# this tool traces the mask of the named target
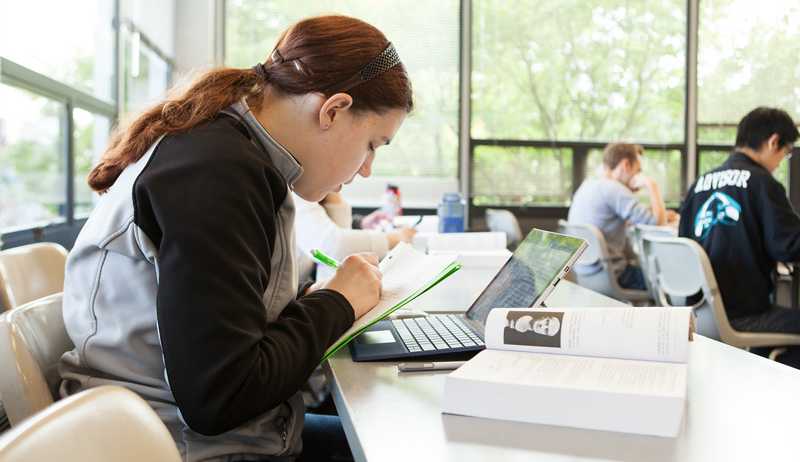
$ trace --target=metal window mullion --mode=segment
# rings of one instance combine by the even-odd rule
[[[575,193],[580,185],[586,177],[586,166],[589,152],[589,148],[585,146],[571,148],[572,156],[572,186],[571,197]]]
[[[459,141],[458,174],[461,192],[465,197],[467,204],[465,212],[465,223],[470,223],[470,210],[472,202],[472,154],[471,129],[471,93],[472,15],[472,0],[460,0],[460,44],[459,67],[459,87],[460,91],[459,104]]]
[[[214,8],[213,27],[214,35],[213,40],[214,60],[215,66],[220,66],[224,65],[225,57],[225,39],[226,17],[226,7],[225,0],[214,0]]]
[[[795,147],[792,158],[787,161],[789,162],[788,181],[789,185],[788,192],[790,200],[795,209],[800,209],[800,187],[793,187],[793,179],[800,178],[800,149],[796,148]]]
[[[92,112],[114,117],[116,112],[113,104],[101,100],[87,93],[57,81],[47,76],[27,68],[5,58],[0,57],[0,82],[24,89],[42,96],[61,102],[70,102],[79,107],[84,108]]]
[[[112,97],[118,114],[121,110],[120,102],[121,98],[121,87],[120,83],[121,67],[121,53],[120,48],[121,42],[121,34],[119,24],[121,7],[120,0],[114,0],[113,11],[113,38],[114,42],[113,47],[113,70]]]
[[[556,140],[530,140],[508,139],[472,139],[472,143],[477,146],[514,147],[549,148],[570,148],[603,149],[610,141],[578,141]],[[667,150],[679,150],[684,148],[684,144],[680,143],[664,144],[666,143],[638,143],[646,149]]]
[[[74,221],[75,190],[74,185],[75,164],[74,159],[75,144],[73,111],[74,107],[70,101],[64,105],[65,111],[63,118],[64,133],[63,136],[63,157],[65,164],[65,195],[66,199],[64,212],[66,222],[71,225]]]
[[[697,83],[698,67],[699,17],[699,0],[687,0],[686,68],[685,115],[685,158],[682,162],[683,190],[694,181],[697,175],[698,163],[697,129],[698,115],[698,87]]]
[[[120,17],[119,16],[116,23],[120,25],[120,30],[124,27],[130,33],[139,35],[139,40],[157,56],[164,61],[171,67],[175,67],[175,59],[162,50],[147,34],[137,27],[135,23],[129,19]]]

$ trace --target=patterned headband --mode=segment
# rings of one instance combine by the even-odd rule
[[[395,66],[401,63],[399,56],[391,42],[389,42],[382,52],[351,77],[344,81],[327,87],[325,91],[345,92],[360,84],[373,79],[379,76]],[[277,48],[270,55],[272,63],[277,64],[292,61],[296,69],[300,72],[304,73],[306,72],[299,58],[285,60]],[[269,80],[266,63],[262,64],[260,63],[253,66],[253,70],[265,81]]]
[[[401,63],[400,58],[392,43],[390,41],[382,52],[355,74],[343,82],[330,87],[326,90],[331,90],[336,89],[340,92],[345,92],[362,83],[373,79],[379,76],[395,66]]]

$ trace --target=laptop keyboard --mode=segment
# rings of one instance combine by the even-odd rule
[[[484,342],[474,334],[472,330],[463,323],[461,317],[454,315],[432,315],[427,317],[417,318],[410,318],[392,321],[403,342],[410,352],[445,350],[468,347],[483,346]]]

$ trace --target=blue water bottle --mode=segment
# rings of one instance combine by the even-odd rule
[[[453,192],[444,194],[438,207],[439,229],[439,233],[447,233],[464,232],[465,228],[465,224],[464,220],[466,204],[460,193]]]

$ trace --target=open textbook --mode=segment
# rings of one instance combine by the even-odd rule
[[[495,308],[488,316],[485,332],[486,349],[446,377],[443,409],[445,413],[563,426],[664,436],[676,436],[679,432],[686,404],[689,345],[693,330],[693,315],[690,308],[605,308],[522,309]]]
[[[353,326],[349,329],[332,345],[328,349],[322,359],[324,361],[374,324],[406,305],[438,284],[460,269],[461,265],[457,261],[457,255],[427,255],[422,253],[405,243],[401,242],[390,251],[379,264],[379,268],[382,274],[382,288],[381,297],[378,303],[374,308],[354,322]]]

